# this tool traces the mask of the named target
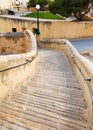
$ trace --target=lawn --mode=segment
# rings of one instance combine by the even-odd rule
[[[44,19],[53,19],[64,20],[64,18],[60,16],[52,14],[53,13],[47,12],[39,12],[39,18]],[[33,12],[31,13],[30,13],[24,16],[26,17],[37,18],[37,12]]]

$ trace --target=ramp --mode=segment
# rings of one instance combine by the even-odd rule
[[[15,92],[0,104],[0,130],[89,130],[88,116],[86,104],[85,104],[79,82],[78,82],[76,77],[72,70],[72,69],[67,59],[64,54],[55,51],[49,50],[40,50],[39,53],[36,69],[36,74],[31,78],[30,78]]]

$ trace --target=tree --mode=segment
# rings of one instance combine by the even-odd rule
[[[37,0],[37,3],[40,4],[41,8],[41,10],[46,10],[45,6],[48,4],[48,0]]]
[[[36,0],[29,0],[27,6],[28,8],[33,7],[35,7],[36,3]]]
[[[55,15],[56,13],[66,17],[68,17],[72,15],[74,15],[79,21],[83,21],[82,20],[86,13],[87,14],[89,12],[92,7],[93,3],[93,0],[54,0],[54,1],[50,3],[49,8],[50,12],[54,13]]]
[[[31,7],[35,7],[36,4],[39,4],[41,6],[41,10],[45,10],[45,6],[49,3],[50,0],[29,0],[28,5],[26,6]]]

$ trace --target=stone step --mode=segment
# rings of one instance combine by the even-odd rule
[[[12,113],[11,114],[9,110],[9,114],[7,111],[0,111],[0,119],[1,117],[3,121],[4,119],[4,124],[5,125],[1,126],[0,130],[1,130],[2,127],[2,130],[3,130],[4,126],[7,126],[7,124],[10,125],[16,125],[20,127],[20,128],[24,128],[28,130],[43,130],[43,129],[47,130],[51,127],[49,127],[42,125],[42,126],[41,128],[41,124],[39,124],[33,121],[26,119],[22,117],[23,118],[19,118],[19,116],[18,116],[14,113],[15,111]],[[6,128],[7,130],[9,129],[7,128]],[[9,130],[11,130],[10,127]],[[54,128],[53,130],[55,130]]]
[[[73,88],[69,88],[66,86],[61,85],[63,86],[53,85],[52,85],[48,83],[39,82],[29,81],[25,83],[23,87],[28,87],[26,88],[30,87],[28,88],[40,89],[38,88],[42,89],[42,86],[44,90],[47,90],[60,93],[63,94],[63,93],[68,94],[69,94],[75,97],[78,96],[79,98],[82,97],[82,91],[79,89]]]
[[[51,105],[44,103],[46,104],[42,103],[42,104],[37,101],[36,101],[30,100],[32,101],[27,101],[26,104],[27,106],[29,103],[29,107],[31,103],[31,106],[43,109],[47,111],[49,111],[63,115],[62,114],[63,112],[63,114],[67,113],[68,115],[68,113],[72,114],[73,117],[74,115],[78,117],[78,119],[80,115],[80,118],[84,118],[82,117],[83,115],[83,111],[85,110],[76,109],[65,106],[61,106],[57,104],[49,104]],[[16,111],[22,111],[23,109],[23,107],[20,108],[20,106],[18,102],[17,101],[16,99],[15,102],[17,103],[16,106],[14,102],[11,103],[13,104],[7,103],[3,103],[2,107],[3,106],[5,105],[7,107]],[[18,97],[18,100],[20,100],[21,105],[24,101],[24,99],[20,97]]]
[[[28,101],[27,100],[25,104],[27,105],[30,104],[33,106],[38,106],[36,107],[42,108],[48,111],[51,111],[53,108],[54,107],[56,108],[52,111],[56,111],[56,109],[59,110],[63,111],[62,110],[64,111],[65,110],[72,112],[74,112],[74,114],[78,115],[76,114],[80,114],[82,117],[84,109],[81,107],[79,107],[67,104],[59,103],[51,102],[45,101],[47,102],[41,101],[39,101],[35,99],[32,99]],[[21,97],[17,96],[19,97],[14,98],[11,102],[11,104],[6,102],[4,103],[9,104],[11,105],[12,103],[12,105],[17,107],[20,108],[20,105],[18,104],[21,104],[26,101]],[[16,101],[17,104],[15,104]]]
[[[41,79],[37,78],[36,80],[36,78],[32,78],[31,81],[38,82],[47,83],[53,85],[60,86],[64,86],[65,84],[65,87],[74,88],[80,89],[78,88],[80,88],[77,82],[76,83],[71,81],[70,83],[65,80],[64,81],[54,80]]]
[[[39,73],[34,77],[37,78],[51,80],[55,80],[59,81],[57,80],[62,81],[66,81],[70,82],[68,81],[77,82],[77,79],[76,79],[72,77],[67,77],[66,79],[66,74],[60,76],[56,75],[46,74],[43,73],[39,74]],[[32,78],[31,79],[32,81]]]
[[[47,115],[45,110],[33,107],[30,106],[30,107],[25,108],[25,111],[23,108],[23,112],[21,111],[22,112],[18,111],[14,111],[14,110],[7,107],[8,108],[4,108],[4,106],[2,110],[0,110],[0,116],[2,112],[3,113],[6,113],[2,115],[6,118],[7,118],[7,113],[10,117],[10,120],[12,120],[11,118],[12,116],[19,117],[19,119],[23,120],[21,119],[23,118],[27,120],[31,120],[37,123],[41,123],[40,122],[46,126],[51,126],[49,127],[57,128],[56,124],[59,119],[61,124],[62,123],[64,126],[67,125],[72,128],[80,128],[87,127],[87,125],[85,125],[86,121],[85,123],[82,121],[70,119],[67,117],[62,116],[52,112],[48,112],[47,110]]]
[[[31,90],[35,89],[33,90],[38,90],[39,91],[40,90],[45,91],[53,93],[54,91],[54,93],[58,93],[60,95],[67,95],[71,97],[73,97],[73,96],[77,98],[78,96],[81,100],[82,96],[82,91],[80,91],[80,89],[73,88],[69,88],[65,86],[54,85],[48,84],[50,83],[45,83],[45,85],[42,81],[41,83],[37,82],[38,83],[31,81],[29,81],[25,84],[24,85],[25,89],[27,86],[28,89],[31,88],[33,89]],[[42,89],[43,86],[43,90]]]
[[[43,90],[40,91],[36,89],[31,90],[33,89],[28,89],[27,92],[25,88],[25,91],[23,88],[22,93],[30,95],[31,97],[34,96],[40,98],[44,98],[50,100],[56,100],[54,101],[62,102],[62,100],[69,102],[69,99],[71,101],[72,99],[73,104],[75,102],[78,106],[78,104],[81,105],[83,107],[85,106],[84,101],[83,103],[81,99],[77,97],[78,98],[74,98],[69,95],[65,95],[65,92],[63,95],[59,93],[55,93],[47,91],[44,95],[45,90],[44,92],[44,90],[42,91]]]
[[[36,69],[38,75],[39,74],[43,75],[41,74],[46,75],[58,76],[62,77],[60,76],[65,77],[67,75],[71,76],[69,78],[71,77],[72,78],[78,79],[74,76],[76,75],[71,71],[65,71],[65,69],[62,70],[64,71],[60,71],[56,70],[57,71],[43,69],[41,68],[39,67],[40,68],[36,67],[37,71]],[[40,72],[41,69],[43,70],[41,71]]]
[[[4,126],[2,126],[1,130],[5,130],[3,129],[8,130],[12,130],[10,129],[15,130],[28,130],[28,129],[21,126],[20,126],[10,123],[7,122]]]
[[[28,92],[24,92],[24,96],[29,95],[30,95],[30,99],[34,98],[32,99],[38,99],[43,101],[56,102],[62,103],[60,102],[69,104],[74,105],[76,105],[74,106],[85,108],[85,106],[84,102],[79,103],[79,102],[76,101],[76,103],[73,99],[71,103],[71,99],[64,99],[64,98],[60,100],[55,98],[51,98],[53,97],[49,98],[47,95],[46,97],[32,93]],[[17,93],[15,97],[14,95],[13,98],[17,97]]]
[[[81,118],[82,117],[84,113],[84,109],[83,109],[79,107],[74,106],[67,104],[63,105],[65,104],[59,103],[55,103],[54,105],[54,102],[48,102],[50,103],[46,102],[45,103],[42,101],[37,102],[39,101],[34,99],[30,101],[26,101],[25,104],[30,106],[30,104],[33,106],[37,106],[38,108],[45,109],[47,111],[53,111],[59,113],[61,112],[59,111],[63,112],[62,111],[64,112],[65,110],[65,113],[67,109],[67,113],[69,112],[72,113],[70,114],[75,113],[71,116],[76,115],[77,115],[79,119],[79,114]],[[18,97],[19,98],[14,98],[12,102],[12,103],[16,102],[17,104],[16,105],[14,104],[12,105],[17,106],[19,107],[20,105],[18,104],[22,104],[21,105],[25,102],[24,101],[22,98]],[[54,108],[56,109],[53,109]]]

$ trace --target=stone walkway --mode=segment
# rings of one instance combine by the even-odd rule
[[[0,130],[89,130],[88,120],[87,115],[87,109],[83,98],[81,89],[76,77],[72,71],[68,61],[64,54],[56,52],[57,51],[47,50],[40,50],[39,53],[36,69],[36,73],[33,77],[28,79],[20,88],[0,104]]]

